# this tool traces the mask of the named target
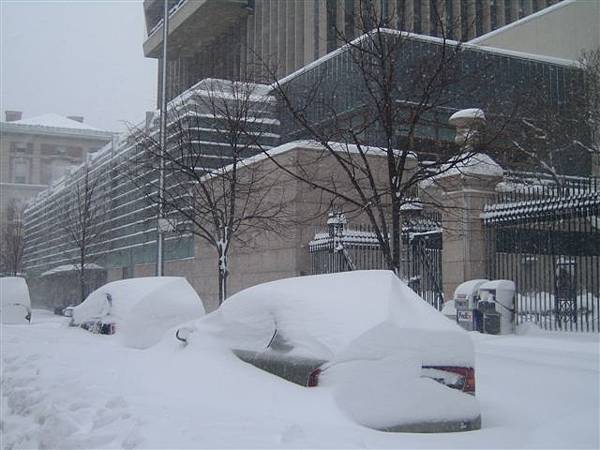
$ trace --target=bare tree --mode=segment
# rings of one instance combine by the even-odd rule
[[[0,242],[0,263],[1,265],[0,272],[9,275],[19,275],[22,271],[22,261],[24,245],[23,208],[13,201],[7,208],[6,222],[2,226]]]
[[[65,198],[64,215],[60,224],[65,231],[71,247],[76,250],[78,263],[74,265],[77,268],[80,288],[80,300],[84,300],[87,294],[87,279],[86,274],[89,268],[89,264],[93,261],[91,247],[101,244],[106,230],[105,223],[106,204],[99,186],[100,178],[97,174],[92,174],[90,167],[86,162],[81,168],[69,193]]]
[[[388,28],[390,15],[384,16],[373,1],[360,1],[355,24],[362,36],[354,40],[348,39],[341,30],[337,30],[337,38],[343,43],[338,72],[343,79],[333,79],[329,74],[335,69],[329,61],[315,67],[299,81],[292,78],[279,81],[273,76],[274,91],[281,101],[285,125],[290,136],[314,139],[322,148],[322,156],[335,160],[337,177],[343,177],[352,189],[344,191],[336,188],[336,180],[332,179],[322,182],[313,177],[306,167],[279,167],[294,178],[325,192],[335,200],[365,216],[375,234],[389,270],[400,272],[402,230],[401,215],[402,206],[413,201],[420,183],[464,163],[479,149],[473,146],[461,147],[452,143],[445,143],[434,135],[446,126],[446,121],[452,110],[448,108],[460,93],[450,88],[465,81],[466,76],[460,69],[462,49],[460,44],[446,41],[446,22],[437,14],[438,39],[434,43]],[[384,162],[382,170],[373,163],[373,156],[380,156]],[[428,160],[426,164],[417,163],[417,158]],[[430,131],[434,136],[425,136]]]
[[[579,64],[580,71],[571,70],[560,78],[566,89],[562,97],[548,95],[550,84],[556,83],[556,79],[544,71],[532,76],[534,81],[527,90],[519,92],[519,98],[515,98],[516,112],[501,134],[505,145],[505,149],[514,167],[538,173],[553,180],[558,187],[564,183],[564,175],[581,175],[589,172],[594,160],[600,155],[599,131],[600,123],[600,50],[584,52]]]
[[[257,86],[249,83],[218,80],[204,80],[190,96],[172,102],[168,115],[168,148],[163,152],[155,128],[132,130],[138,150],[132,162],[132,179],[151,203],[157,205],[162,201],[166,217],[178,234],[194,234],[215,249],[217,260],[220,305],[227,298],[227,281],[230,270],[227,259],[233,243],[248,245],[254,233],[261,230],[278,231],[284,209],[283,194],[274,170],[259,169],[246,159],[260,153],[255,143],[267,135],[268,115],[273,106],[273,98],[264,95]],[[164,167],[165,188],[161,199],[156,178],[162,162]]]

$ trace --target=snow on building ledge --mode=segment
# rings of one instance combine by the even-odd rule
[[[66,265],[61,265],[42,273],[41,275],[42,277],[47,276],[63,273],[80,271],[81,264],[68,264]],[[84,264],[84,270],[104,270],[104,268],[96,264],[92,263],[87,263],[89,264]]]
[[[481,153],[477,153],[461,161],[462,156],[459,155],[450,159],[447,164],[443,165],[439,175],[436,175],[435,178],[440,179],[457,175],[462,175],[468,177],[501,177],[504,175],[504,171],[501,166],[497,163],[488,155]]]

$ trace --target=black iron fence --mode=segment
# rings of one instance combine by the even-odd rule
[[[495,204],[487,205],[482,216],[486,232],[488,261],[487,268],[488,278],[514,280],[517,289],[516,316],[517,323],[531,321],[543,328],[553,330],[598,332],[600,315],[600,184],[598,179],[564,179],[558,184],[548,180],[515,179],[501,185]]]
[[[437,213],[418,213],[404,219],[403,226],[400,275],[410,287],[434,307],[440,310],[443,304],[442,281],[442,251],[441,218]],[[387,269],[387,265],[375,233],[370,226],[364,225],[349,226],[342,214],[334,214],[329,217],[327,229],[316,229],[313,240],[309,244],[312,263],[312,274],[332,273],[353,270],[368,270]]]

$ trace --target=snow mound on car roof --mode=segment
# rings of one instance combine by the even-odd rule
[[[27,324],[28,321],[26,317],[30,310],[31,305],[28,287],[24,278],[20,277],[2,277],[0,280],[0,313],[3,324]]]
[[[364,338],[365,333],[383,323],[390,323],[394,328],[412,331],[403,333],[403,341],[391,344],[417,348],[424,353],[424,359],[435,359],[438,363],[441,357],[447,363],[472,363],[473,346],[466,332],[446,318],[427,303],[390,271],[356,271],[341,273],[285,279],[259,285],[240,292],[229,298],[218,311],[223,324],[255,326],[260,323],[274,322],[274,327],[284,333],[283,338],[291,343],[296,353],[328,359],[338,355],[355,340]],[[356,352],[359,346],[354,345],[351,350]],[[244,346],[244,342],[231,344]],[[372,347],[371,352],[379,351]]]
[[[205,311],[201,300],[191,286],[183,277],[147,277],[116,281],[106,284],[90,294],[82,304],[73,309],[73,322],[77,324],[98,319],[116,324],[116,331],[125,346],[136,348],[146,348],[157,343],[168,329],[186,321],[198,318],[204,315]]]

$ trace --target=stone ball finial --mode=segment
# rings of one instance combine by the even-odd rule
[[[457,111],[449,119],[448,123],[456,128],[456,133],[455,142],[459,145],[470,145],[475,143],[478,141],[481,130],[485,124],[486,120],[483,110],[475,108],[470,108]]]

